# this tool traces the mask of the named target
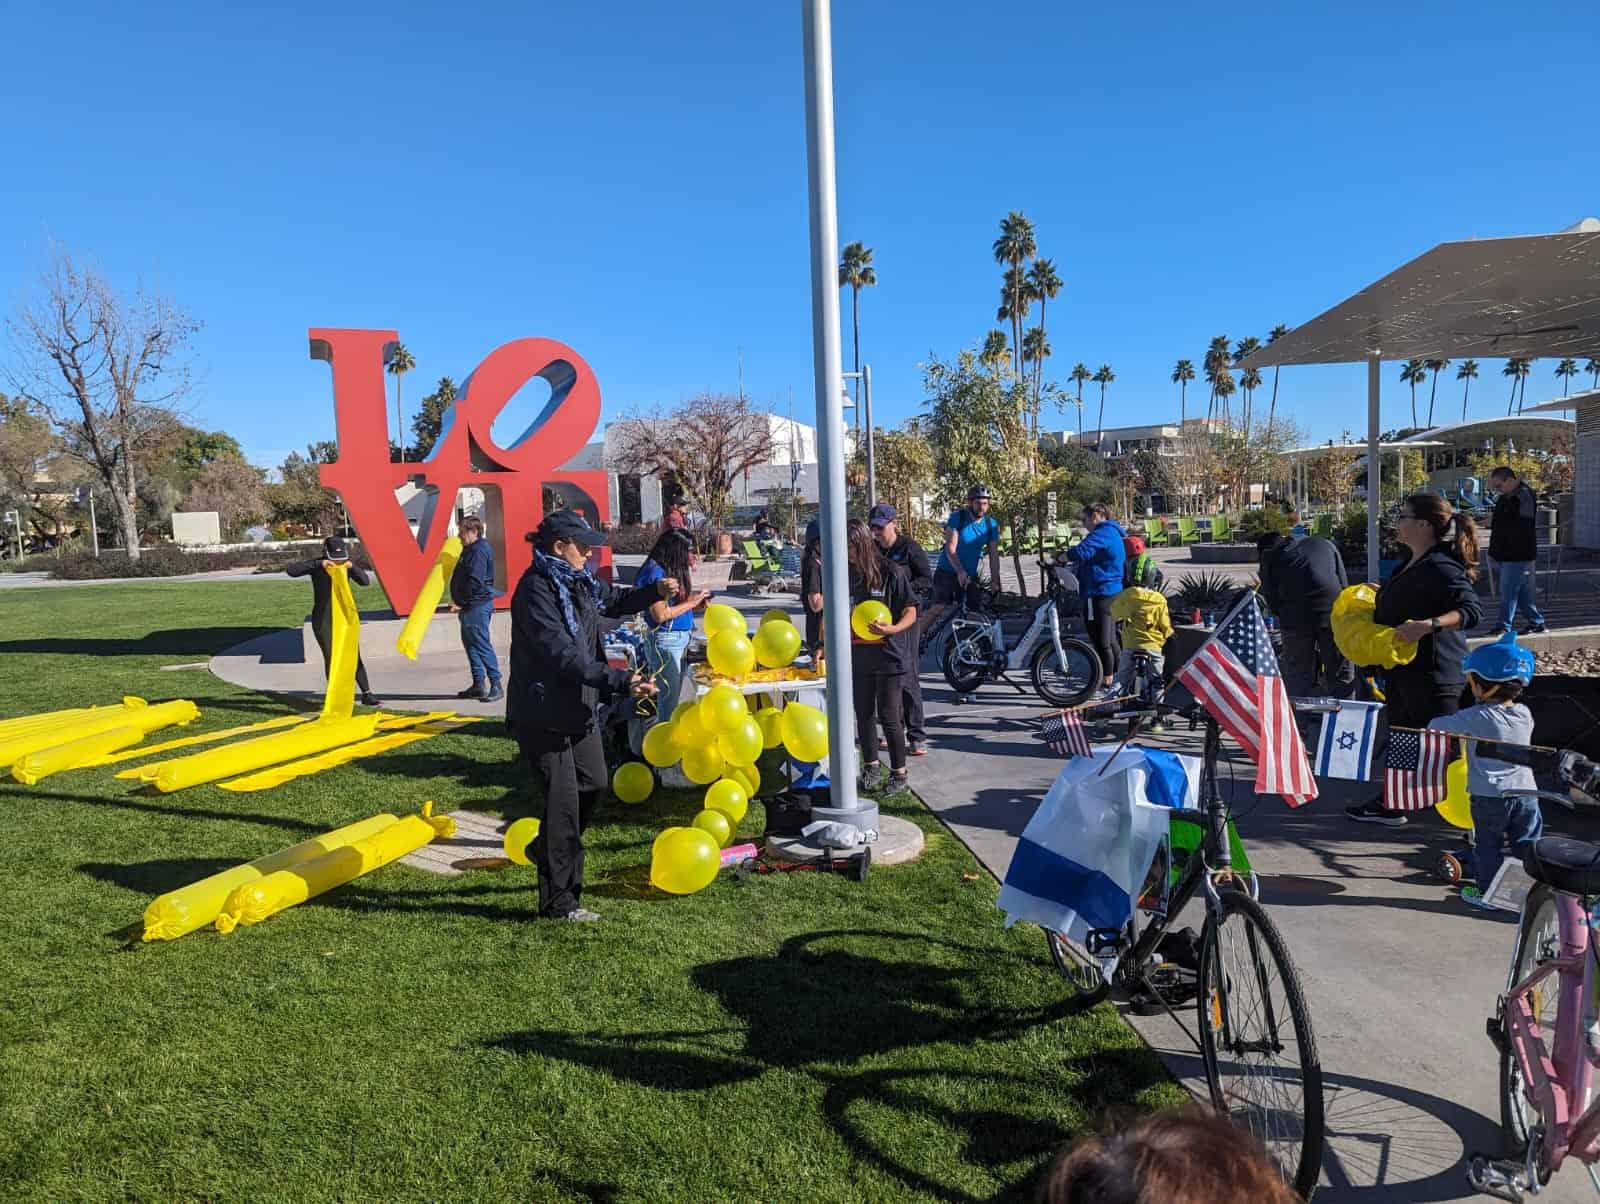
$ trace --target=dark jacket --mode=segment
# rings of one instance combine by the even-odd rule
[[[932,572],[927,552],[907,535],[902,533],[892,547],[886,549],[880,548],[880,554],[885,560],[905,573],[914,598],[919,606],[924,603],[932,588]]]
[[[857,664],[857,671],[882,676],[896,676],[911,670],[915,664],[915,626],[898,635],[874,641],[864,641],[852,635],[852,654]],[[890,612],[892,622],[898,622],[907,609],[914,609],[917,604],[906,573],[897,566],[883,563],[882,581],[876,590],[870,588],[862,577],[852,569],[849,574],[849,598],[852,609],[871,598],[883,602]]]
[[[557,589],[536,567],[529,566],[516,587],[511,605],[512,625],[506,718],[508,727],[551,732],[575,736],[584,734],[594,722],[594,707],[602,699],[627,690],[631,671],[608,667],[600,641],[600,619],[638,613],[660,598],[655,584],[625,591],[602,584],[599,605],[579,583],[570,592],[580,631],[576,640],[567,630]]]
[[[330,629],[331,625],[331,579],[320,558],[287,564],[284,571],[291,577],[310,577],[313,590],[313,606],[310,618],[314,628]],[[359,586],[368,586],[372,580],[365,570],[352,562],[349,566],[348,579]]]
[[[493,601],[495,596],[494,583],[494,558],[492,546],[481,536],[472,543],[464,547],[449,584],[452,603],[463,609]]]
[[[1489,555],[1499,562],[1531,562],[1537,558],[1537,543],[1535,529],[1537,506],[1534,495],[1526,483],[1519,481],[1517,489],[1511,493],[1499,495],[1494,507],[1490,534]]]
[[[1437,545],[1413,564],[1408,550],[1407,557],[1377,593],[1373,620],[1383,626],[1395,626],[1408,621],[1441,618],[1455,609],[1463,613],[1463,626],[1424,637],[1419,643],[1417,656],[1411,663],[1388,670],[1392,675],[1426,674],[1437,684],[1450,685],[1466,681],[1462,665],[1466,652],[1466,631],[1476,625],[1483,615],[1480,600],[1461,563],[1442,545]]]
[[[1294,631],[1314,631],[1328,626],[1332,607],[1339,592],[1348,585],[1345,566],[1336,546],[1325,538],[1310,536],[1281,541],[1262,558],[1260,569],[1260,592],[1284,629]]]

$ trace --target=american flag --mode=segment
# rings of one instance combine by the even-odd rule
[[[1081,718],[1076,710],[1063,710],[1046,717],[1041,728],[1041,736],[1053,752],[1063,757],[1090,756],[1091,750]]]
[[[1248,593],[1222,622],[1212,636],[1175,676],[1238,743],[1258,766],[1254,787],[1257,792],[1281,794],[1292,807],[1318,797],[1318,790],[1296,723],[1293,709],[1253,593]]]
[[[1384,807],[1395,810],[1420,810],[1438,803],[1447,794],[1446,769],[1453,756],[1453,738],[1447,733],[1429,730],[1417,731],[1391,729],[1383,782]]]

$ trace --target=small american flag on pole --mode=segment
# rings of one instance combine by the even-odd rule
[[[1383,781],[1384,807],[1401,811],[1420,810],[1438,803],[1447,794],[1446,769],[1453,756],[1453,737],[1447,733],[1429,730],[1415,731],[1391,729]]]
[[[1091,756],[1091,750],[1081,718],[1076,710],[1063,710],[1046,716],[1041,728],[1041,736],[1053,752],[1062,757]]]
[[[1264,623],[1252,592],[1245,595],[1176,677],[1258,765],[1253,789],[1261,793],[1280,793],[1292,807],[1318,797],[1318,790]]]

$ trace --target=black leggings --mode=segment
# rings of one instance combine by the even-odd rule
[[[902,707],[906,683],[904,673],[877,673],[878,650],[857,644],[853,649],[853,697],[858,739],[863,764],[878,763],[877,728],[880,721],[888,744],[891,769],[904,770],[906,763],[906,749]]]
[[[1104,681],[1110,682],[1115,675],[1120,647],[1115,622],[1111,614],[1110,597],[1086,597],[1084,601],[1084,616],[1088,637],[1098,653],[1101,663]]]
[[[313,634],[322,653],[326,679],[331,662],[332,640],[331,625],[326,630],[313,623]],[[358,652],[355,680],[358,692],[362,694],[371,694],[371,690],[364,664]]]

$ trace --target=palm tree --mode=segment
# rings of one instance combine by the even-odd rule
[[[1564,381],[1563,398],[1569,395],[1571,378],[1577,375],[1579,370],[1575,360],[1570,358],[1565,358],[1560,361],[1553,373]]]
[[[1033,364],[1036,378],[1041,375],[1043,361],[1051,356],[1052,350],[1046,334],[1042,327],[1032,327],[1024,334],[1023,357],[1024,365]],[[1035,426],[1034,433],[1037,436],[1038,402],[1036,393],[1034,419]]]
[[[1462,418],[1465,422],[1467,415],[1467,403],[1471,380],[1477,379],[1479,366],[1476,360],[1468,358],[1459,365],[1456,378],[1464,381]]]
[[[1238,341],[1233,352],[1233,362],[1236,366],[1261,347],[1260,340],[1251,335]],[[1246,385],[1241,380],[1240,385],[1245,397],[1244,410],[1244,427],[1247,435],[1250,424],[1251,387]],[[1258,372],[1256,376],[1257,386],[1261,382]]]
[[[1020,340],[1031,302],[1030,291],[1025,272],[1018,268],[1008,267],[1004,273],[999,304],[996,313],[996,320],[1010,322],[1016,339]],[[1020,380],[1022,368],[1019,346],[1014,346],[1012,367]],[[1021,308],[1013,308],[1014,303]]]
[[[854,378],[856,403],[855,418],[858,441],[861,432],[860,379],[861,364],[859,352],[859,293],[862,288],[875,286],[877,282],[872,260],[873,250],[857,240],[847,245],[842,250],[838,273],[838,287],[850,286],[852,291],[853,349],[854,370],[858,375]]]
[[[997,368],[1002,361],[1010,355],[1009,343],[1004,330],[992,329],[987,334],[978,357],[981,362],[992,369]]]
[[[1517,357],[1508,358],[1502,371],[1503,375],[1511,379],[1511,392],[1508,402],[1507,416],[1511,415],[1513,407],[1517,405],[1517,393],[1519,383],[1524,382],[1531,369],[1532,359]]]
[[[1229,353],[1229,340],[1227,335],[1218,335],[1211,340],[1203,360],[1204,377],[1210,387],[1207,416],[1208,422],[1212,418],[1218,394],[1216,386],[1219,375],[1225,372]]]
[[[1171,378],[1173,382],[1180,384],[1180,428],[1186,417],[1186,384],[1195,379],[1196,375],[1192,361],[1185,359],[1180,359],[1175,366]]]
[[[1235,392],[1237,387],[1232,373],[1225,366],[1218,374],[1213,387],[1217,397],[1222,403],[1222,420],[1226,426],[1231,427],[1231,417],[1228,400]]]
[[[1434,402],[1436,393],[1438,373],[1450,364],[1449,359],[1426,359],[1425,366],[1432,376],[1428,412],[1428,426],[1431,430],[1433,424]]]
[[[1267,429],[1270,437],[1274,422],[1280,365],[1274,365],[1274,374]],[[1266,341],[1269,346],[1288,333],[1290,328],[1285,325],[1280,324],[1271,329]]]
[[[399,445],[399,460],[405,462],[405,431],[401,395],[401,377],[415,367],[415,360],[404,344],[396,343],[386,368],[396,379],[396,400],[397,428],[400,432]]]
[[[1083,384],[1093,378],[1092,373],[1082,361],[1076,363],[1068,377],[1076,384],[1076,397],[1075,401],[1078,411],[1078,431],[1080,446],[1082,441],[1082,416],[1084,403],[1082,396]]]
[[[1041,311],[1040,322],[1038,328],[1044,348],[1044,358],[1051,354],[1046,337],[1046,303],[1058,296],[1063,284],[1051,260],[1036,258],[1028,270],[1027,281],[1029,295],[1040,303]],[[1037,425],[1042,395],[1043,356],[1035,359],[1036,368],[1034,405],[1035,425],[1034,433],[1037,437]]]
[[[1024,306],[1023,289],[1025,282],[1021,265],[1036,254],[1036,239],[1033,225],[1020,211],[1012,211],[1000,222],[1000,235],[991,246],[996,263],[1008,264],[1014,271],[1007,276],[1006,286],[1009,291],[1009,315],[1013,324],[1012,336],[1018,377],[1022,376],[1021,353],[1021,323]]]
[[[1092,378],[1100,387],[1099,415],[1097,422],[1097,449],[1103,445],[1103,424],[1105,391],[1108,384],[1114,382],[1116,377],[1112,367],[1108,364],[1102,364],[1094,374]]]
[[[1600,358],[1590,358],[1584,366],[1584,370],[1592,374],[1592,387],[1600,390]]]
[[[1412,421],[1411,425],[1414,430],[1418,427],[1416,406],[1415,391],[1416,386],[1424,380],[1426,375],[1426,369],[1423,359],[1410,359],[1402,368],[1399,380],[1410,385],[1411,393],[1411,413]]]
[[[1531,369],[1537,357],[1523,359],[1519,374],[1520,386],[1520,394],[1517,409],[1518,414],[1521,414],[1526,398],[1526,382],[1531,373]]]
[[[1250,434],[1253,408],[1253,391],[1260,386],[1263,379],[1259,371],[1252,367],[1244,371],[1239,380],[1239,387],[1245,398],[1243,428],[1245,438],[1248,440]]]

